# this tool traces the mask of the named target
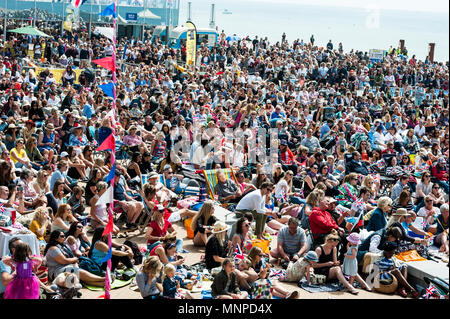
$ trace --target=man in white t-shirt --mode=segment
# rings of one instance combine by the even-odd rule
[[[273,184],[270,182],[265,182],[261,185],[261,189],[254,190],[243,197],[239,202],[236,207],[235,214],[239,217],[243,216],[247,212],[251,212],[255,219],[256,224],[255,235],[260,239],[262,239],[262,233],[263,233],[267,216],[272,214],[265,207],[265,200],[267,195],[273,192]]]

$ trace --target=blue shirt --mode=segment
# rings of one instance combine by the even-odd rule
[[[94,107],[88,104],[85,104],[83,109],[83,113],[82,114],[88,119],[90,119],[93,113],[95,113],[95,109],[93,108]]]
[[[284,119],[286,118],[286,116],[284,112],[280,112],[279,115],[277,112],[273,112],[271,115],[271,119],[281,118]]]
[[[0,276],[5,272],[11,274],[12,272],[12,271],[11,267],[8,266],[3,263],[3,261],[0,261]],[[6,289],[6,287],[2,285],[1,280],[0,281],[0,293],[4,293]]]

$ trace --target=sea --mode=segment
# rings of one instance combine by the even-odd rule
[[[352,49],[367,52],[371,49],[380,49],[387,50],[390,46],[398,47],[400,38],[404,40],[409,56],[416,55],[416,59],[424,61],[429,51],[429,43],[435,43],[434,61],[445,62],[449,61],[449,15],[448,8],[440,12],[390,9],[382,9],[370,6],[358,8],[350,7],[339,7],[339,1],[335,0],[336,5],[328,6],[314,5],[314,0],[309,4],[271,1],[231,0],[191,0],[191,19],[198,28],[205,28],[209,27],[211,15],[211,4],[215,3],[215,25],[220,33],[223,29],[227,35],[235,35],[241,38],[248,36],[252,39],[256,36],[265,37],[273,44],[280,40],[284,31],[287,39],[291,44],[294,39],[303,39],[306,43],[314,35],[316,45],[325,46],[331,39],[337,49],[338,42],[342,42],[344,51],[348,52]],[[179,22],[181,26],[188,18],[188,0],[181,0]],[[225,9],[233,14],[223,14]]]

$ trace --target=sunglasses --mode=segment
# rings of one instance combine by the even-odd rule
[[[59,235],[59,238],[63,238],[67,237],[63,234]]]

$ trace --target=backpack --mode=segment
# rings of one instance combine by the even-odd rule
[[[124,242],[124,245],[129,246],[132,250],[133,254],[133,258],[135,262],[134,264],[136,265],[140,265],[142,263],[143,259],[143,255],[140,250],[138,245],[135,243],[129,240],[128,240]]]

